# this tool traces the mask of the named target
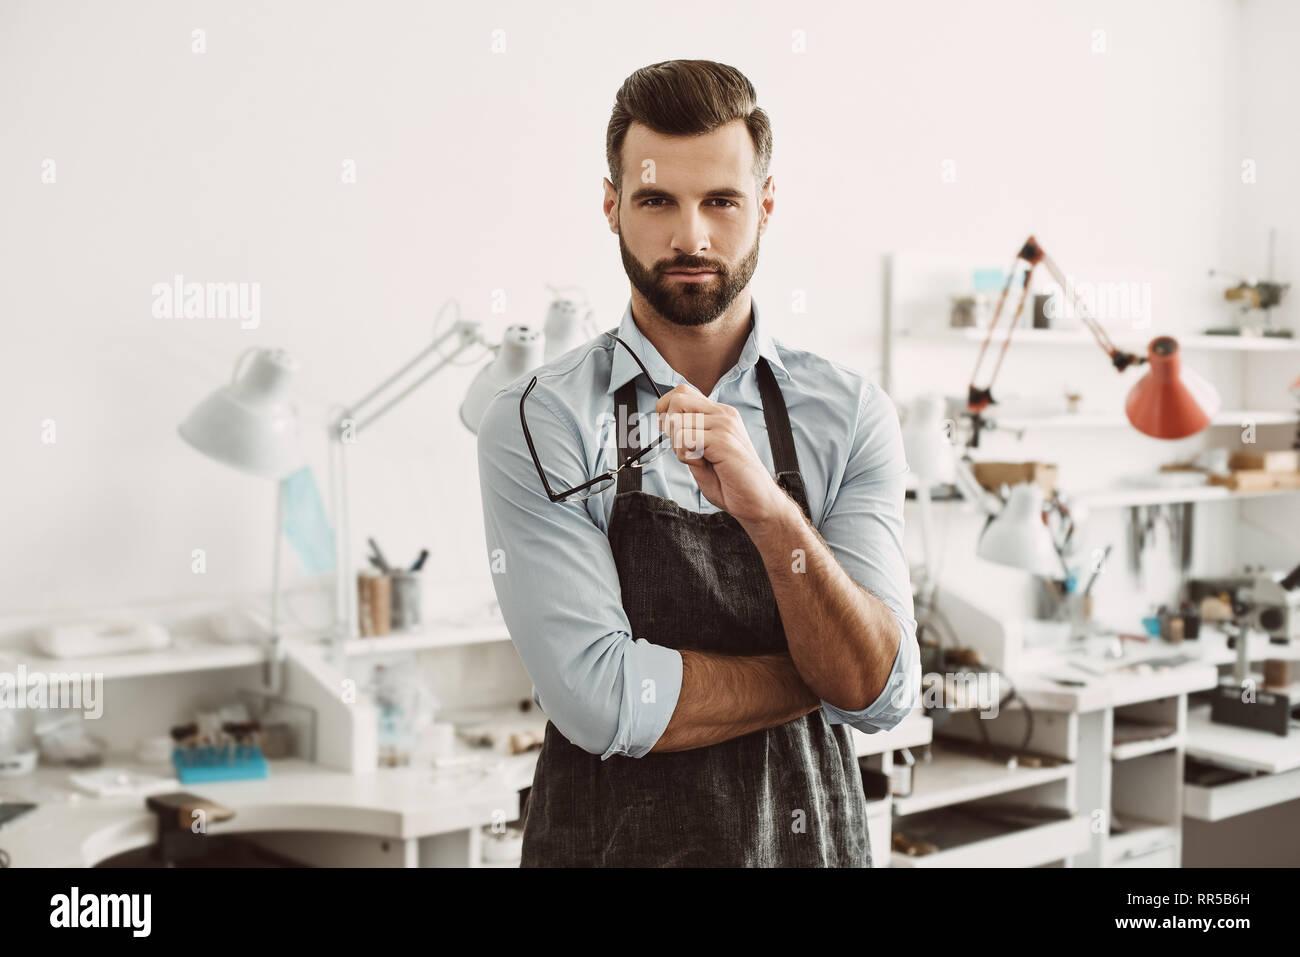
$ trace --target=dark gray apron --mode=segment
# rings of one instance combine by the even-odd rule
[[[616,754],[606,761],[572,744],[548,721],[528,801],[521,866],[871,866],[865,796],[849,727],[829,724],[820,709],[793,721],[706,747],[634,758]],[[726,512],[702,514],[642,491],[640,469],[621,470],[609,525],[609,537],[632,635],[667,647],[730,655],[754,655],[789,652],[778,608],[761,555],[740,524]],[[777,481],[808,515],[809,508],[784,401],[768,362],[760,357],[756,367]],[[638,403],[635,378],[615,392],[615,421],[635,423]],[[621,429],[619,462],[628,454],[626,429]]]

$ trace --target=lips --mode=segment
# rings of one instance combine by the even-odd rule
[[[709,275],[714,274],[715,271],[709,270],[683,270],[672,270],[667,274],[674,275]]]

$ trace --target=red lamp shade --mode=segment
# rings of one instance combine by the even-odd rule
[[[1170,337],[1158,337],[1149,344],[1149,372],[1131,389],[1126,402],[1126,414],[1133,426],[1143,433],[1156,438],[1167,439],[1185,438],[1207,429],[1220,406],[1220,396],[1211,384],[1190,370],[1182,370],[1180,351],[1177,341]]]

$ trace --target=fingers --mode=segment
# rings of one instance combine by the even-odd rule
[[[740,448],[733,433],[723,430],[685,426],[675,431],[672,441],[674,451],[679,460],[688,464],[697,463],[702,459],[717,462],[723,461],[728,453]]]
[[[660,414],[658,418],[658,425],[662,431],[670,432],[684,428],[705,429],[724,431],[730,431],[733,424],[731,417],[723,414],[684,411]]]
[[[707,434],[697,429],[687,427],[674,431],[673,436],[673,449],[679,460],[688,463],[703,459],[708,440]]]
[[[729,449],[738,448],[749,441],[740,413],[735,407],[711,401],[687,382],[660,397],[656,405],[658,428],[669,436],[678,459],[688,464],[699,464],[703,458],[719,462]]]
[[[668,412],[713,412],[721,408],[730,408],[710,400],[692,386],[686,383],[676,387],[658,399],[654,410],[662,414]]]
[[[730,435],[732,430],[732,422],[729,415],[691,412],[671,412],[659,417],[659,426],[662,431],[668,434],[675,451],[679,452],[678,456],[681,460],[685,437],[689,436],[694,444],[686,450],[701,449],[710,436]]]

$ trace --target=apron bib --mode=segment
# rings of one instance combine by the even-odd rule
[[[606,761],[572,744],[548,721],[528,801],[521,866],[706,866],[871,866],[864,790],[849,727],[829,724],[821,709],[784,724],[703,748],[631,758],[617,754]],[[632,635],[667,647],[730,655],[785,653],[788,647],[775,596],[758,550],[740,524],[727,512],[697,513],[641,490],[641,470],[631,467],[620,472],[608,533]],[[767,360],[760,358],[756,366],[777,481],[808,516],[809,508],[784,400]],[[615,392],[615,421],[637,421],[636,379]],[[623,429],[619,462],[629,454]]]

